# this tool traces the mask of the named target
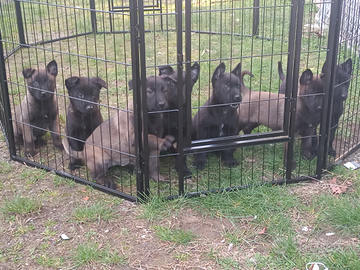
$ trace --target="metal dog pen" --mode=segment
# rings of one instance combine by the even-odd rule
[[[273,0],[216,1],[206,0],[140,0],[134,1],[118,0],[99,1],[57,0],[52,1],[10,0],[0,2],[0,122],[12,159],[26,164],[44,169],[111,194],[133,201],[155,196],[171,199],[180,196],[197,196],[202,193],[226,191],[245,188],[252,185],[293,183],[321,177],[324,171],[359,149],[358,49],[360,17],[354,15],[359,9],[359,1],[341,0],[337,1]],[[116,167],[108,177],[114,178],[118,185],[117,191],[92,181],[85,167],[72,172],[67,169],[68,158],[65,153],[54,149],[50,140],[39,150],[39,154],[32,158],[26,157],[21,149],[16,151],[13,128],[13,109],[26,95],[26,86],[20,72],[27,67],[42,68],[52,59],[56,59],[59,67],[56,96],[58,101],[62,139],[67,140],[64,130],[68,97],[63,81],[70,76],[99,76],[107,82],[108,90],[101,91],[100,106],[105,121],[112,112],[124,109],[129,99],[133,98],[136,150],[134,175]],[[238,63],[242,61],[242,70],[250,70],[256,77],[245,80],[245,85],[254,91],[277,92],[280,83],[277,73],[277,60],[282,61],[287,75],[283,129],[273,131],[260,127],[256,133],[191,141],[191,119],[210,95],[212,90],[211,79],[212,73],[220,62],[226,63],[226,72],[230,72]],[[149,158],[148,143],[148,116],[146,102],[146,75],[158,75],[158,66],[170,65],[175,69],[187,72],[185,77],[179,72],[177,77],[178,93],[178,140],[176,144],[178,152],[161,154],[160,172],[167,175],[169,182],[161,183],[149,179]],[[299,139],[295,135],[296,105],[299,75],[307,68],[311,68],[314,74],[319,74],[326,59],[321,125],[316,136],[318,141],[317,158],[311,161],[302,159],[299,153]],[[331,127],[335,89],[340,86],[335,80],[336,65],[352,58],[353,69],[349,91],[341,120],[337,127]],[[192,154],[217,151],[236,148],[235,157],[241,165],[233,168],[225,167],[217,155],[209,155],[205,169],[200,171],[190,165]],[[173,156],[178,156],[177,163],[186,158],[192,173],[192,178],[185,177],[183,169],[175,170]],[[338,128],[335,141],[336,157],[328,156],[330,128]],[[191,93],[191,66],[197,62],[201,65],[199,78]],[[283,167],[283,158],[289,160],[296,159],[298,166],[294,170],[290,161]],[[285,158],[282,153],[283,143],[288,143],[288,152]],[[133,79],[133,91],[128,91],[128,81]],[[186,91],[185,97],[181,92],[184,84]]]

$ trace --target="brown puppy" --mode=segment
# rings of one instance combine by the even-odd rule
[[[27,68],[22,72],[28,87],[28,91],[25,97],[20,104],[15,107],[14,124],[14,130],[15,142],[18,149],[23,142],[25,147],[25,155],[30,156],[36,155],[35,144],[42,144],[42,137],[48,128],[51,132],[52,141],[55,146],[61,150],[63,149],[60,133],[58,110],[55,93],[56,84],[56,77],[58,73],[57,64],[55,60],[51,60],[46,67],[46,69],[39,69]]]
[[[322,106],[324,89],[323,88],[324,84],[323,75],[314,75],[309,68],[303,72],[299,81],[295,128],[295,132],[303,136],[301,151],[303,156],[312,160],[312,141],[311,136],[320,118],[321,110]],[[285,99],[285,95],[276,93],[252,91],[244,87],[244,95],[243,102],[239,107],[238,112],[239,116],[240,130],[243,129],[245,134],[251,133],[253,127],[259,125],[263,125],[275,130],[279,130],[283,129],[283,123]],[[296,168],[296,163],[293,159],[291,167]],[[287,152],[287,147],[284,147],[284,151]]]
[[[134,165],[136,153],[135,150],[135,139],[133,105],[132,107],[132,100],[128,102],[128,110],[119,110],[95,129],[93,133],[87,138],[83,151],[74,151],[68,147],[67,142],[64,143],[65,149],[71,156],[83,159],[86,165],[91,171],[91,176],[96,182],[112,188],[116,188],[116,184],[106,179],[105,174],[110,167],[117,165],[123,166]],[[167,109],[166,93],[172,80],[171,78],[165,78],[150,76],[147,79],[147,103],[148,111],[157,111]],[[158,156],[160,152],[170,148],[175,138],[169,135],[162,139],[154,135],[149,134],[148,137],[150,156]],[[164,180],[164,177],[159,174],[158,169],[158,158],[149,158],[150,178],[157,181]],[[130,89],[133,82],[129,81]],[[160,119],[163,114],[158,114]]]
[[[90,78],[86,77],[78,77],[74,76],[66,79],[65,84],[69,94],[70,99],[70,103],[67,110],[66,133],[67,134],[70,147],[76,151],[82,151],[84,147],[84,142],[103,121],[98,102],[99,102],[100,89],[103,87],[107,89],[107,84],[101,78],[95,77]],[[78,166],[82,165],[82,161],[78,159],[71,157],[68,169],[73,170]]]

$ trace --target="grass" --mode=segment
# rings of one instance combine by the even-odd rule
[[[43,266],[55,268],[60,268],[64,263],[64,258],[60,257],[55,257],[48,254],[43,254],[40,256],[38,256],[36,262],[41,265]]]
[[[115,209],[109,208],[109,206],[103,203],[94,203],[96,204],[89,205],[83,206],[85,205],[80,205],[73,209],[72,220],[73,221],[77,223],[86,223],[93,222],[99,220],[108,221],[108,220],[116,218],[118,215]]]
[[[35,213],[39,212],[42,206],[41,202],[35,199],[24,197],[17,196],[12,199],[6,200],[2,206],[1,208],[1,212],[5,214],[19,214],[23,215]]]
[[[158,225],[154,227],[155,233],[162,241],[168,241],[176,244],[177,245],[186,245],[194,241],[196,237],[192,232],[183,230],[179,228],[173,228],[175,229],[165,227]]]
[[[11,164],[9,162],[3,161],[1,162],[0,163],[0,173],[5,174],[9,173],[10,171],[11,173],[12,168]]]
[[[93,242],[87,242],[78,246],[74,251],[72,258],[75,267],[81,267],[88,264],[93,262],[103,264],[108,264],[123,265],[127,262],[126,258],[118,254],[116,250],[113,252],[109,246],[101,247],[101,245],[97,243]]]

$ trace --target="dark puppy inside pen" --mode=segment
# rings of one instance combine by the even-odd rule
[[[329,147],[328,154],[334,157],[336,156],[336,152],[333,145],[337,128],[339,124],[339,120],[344,110],[344,103],[347,99],[351,76],[352,70],[352,59],[350,58],[342,64],[336,65],[335,72],[335,79],[334,92],[332,112],[331,119],[331,127],[329,139]],[[323,74],[325,71],[325,63],[322,70]]]
[[[164,136],[169,135],[174,136],[176,143],[178,140],[179,133],[178,128],[178,111],[172,111],[179,109],[178,100],[178,89],[176,85],[172,83],[170,89],[168,96],[169,108],[170,112],[164,114]],[[166,66],[159,67],[159,74],[165,76],[169,76],[177,81],[178,71],[167,65]],[[190,93],[191,95],[192,88],[198,79],[199,75],[200,67],[198,63],[194,63],[191,69],[191,78]],[[179,165],[184,171],[184,177],[190,177],[192,174],[191,170],[187,167],[186,160],[186,155],[180,165],[178,159],[176,162],[176,170],[179,171]],[[186,71],[183,71],[183,86],[182,90],[183,96],[183,111],[187,110],[186,109],[186,84],[187,82]],[[187,125],[188,125],[186,117],[183,117],[183,131],[180,133],[185,139],[187,135]],[[173,146],[171,150],[172,152],[176,153],[179,151]]]
[[[67,110],[66,133],[68,137],[67,139],[71,148],[76,151],[82,151],[84,147],[84,143],[86,140],[92,133],[103,121],[98,102],[99,102],[99,94],[102,87],[107,88],[107,84],[101,78],[95,77],[90,78],[88,77],[78,77],[74,76],[65,80],[65,84],[70,98],[70,103]],[[77,159],[73,157],[70,157],[70,162],[68,168],[73,171],[78,166],[83,165],[81,159]]]
[[[46,128],[50,130],[53,143],[58,149],[62,150],[63,146],[61,141],[59,120],[57,100],[54,93],[56,88],[56,77],[58,73],[57,62],[54,60],[48,63],[45,69],[38,69],[28,68],[23,70],[22,72],[26,82],[28,91],[25,97],[20,104],[15,107],[14,124],[15,143],[18,148],[24,142],[25,150],[25,155],[30,156],[36,155],[35,144],[39,145],[44,143],[42,137],[46,132]]]
[[[86,165],[91,172],[91,178],[96,180],[96,182],[111,188],[116,188],[116,184],[111,180],[105,177],[106,173],[110,167],[118,165],[133,167],[135,164],[135,158],[136,154],[135,147],[136,143],[135,138],[135,134],[133,106],[133,101],[130,99],[127,110],[119,110],[112,114],[110,118],[97,127],[91,135],[87,138],[83,151],[75,151],[69,148],[66,142],[64,145],[67,152],[73,157],[83,159]],[[146,78],[147,94],[147,106],[148,112],[153,112],[167,109],[167,93],[171,83],[176,83],[170,78],[165,78],[150,76]],[[156,181],[160,181],[165,180],[165,177],[159,174],[158,159],[157,157],[160,153],[160,151],[164,151],[170,148],[174,140],[173,136],[169,135],[164,138],[151,134],[149,129],[148,141],[149,151],[149,156],[156,156],[149,159],[150,178]],[[153,113],[150,121],[155,121],[162,124],[163,113]],[[132,81],[129,81],[130,90],[132,88]]]
[[[225,64],[221,63],[216,69],[212,77],[212,81],[213,91],[211,96],[195,115],[192,124],[192,140],[198,140],[236,135],[239,133],[239,125],[237,113],[237,109],[242,99],[241,94],[241,63],[238,64],[231,73],[225,73]],[[236,166],[240,163],[234,159],[233,154],[236,149],[221,150],[221,158],[228,167]],[[195,155],[193,165],[197,168],[202,170],[205,166],[207,153],[201,153]]]
[[[315,126],[320,120],[323,98],[323,75],[313,75],[310,69],[306,69],[302,74],[299,80],[298,89],[298,94],[295,125],[295,133],[303,136],[302,141],[301,152],[303,156],[309,159],[313,159],[312,152],[312,141],[311,136]],[[263,125],[273,130],[279,130],[283,129],[283,123],[285,100],[285,95],[276,93],[257,91],[253,91],[244,86],[243,103],[239,107],[239,116],[240,130],[243,129],[245,134],[251,133],[252,130],[259,125]],[[287,143],[284,146],[284,162],[286,166],[287,147]],[[296,162],[292,159],[292,168],[296,168]]]

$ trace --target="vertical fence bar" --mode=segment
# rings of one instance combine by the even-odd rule
[[[322,170],[327,167],[327,162],[329,143],[329,137],[331,126],[332,113],[334,96],[335,70],[337,62],[337,57],[338,51],[340,30],[342,7],[342,0],[337,1],[333,1],[331,7],[331,11],[329,29],[328,48],[326,60],[325,74],[325,78],[324,87],[325,95],[323,103],[323,113],[320,128],[320,137],[319,141],[316,174],[319,179],[321,178]]]
[[[15,7],[17,20],[17,24],[19,33],[19,42],[22,44],[26,44],[25,42],[24,27],[23,22],[21,9],[20,2],[16,0],[14,1]]]
[[[92,30],[95,35],[97,32],[97,24],[95,6],[95,0],[90,0],[91,17]]]
[[[144,199],[144,190],[143,167],[143,161],[142,132],[141,109],[140,82],[139,63],[139,47],[138,45],[139,41],[138,30],[137,7],[137,1],[129,1],[130,5],[131,37],[131,46],[132,68],[133,94],[134,115],[135,135],[136,170],[137,194],[138,198]]]
[[[191,143],[191,132],[192,124],[191,126],[192,121],[191,104],[191,90],[192,88],[190,86],[192,82],[191,81],[191,0],[186,0],[185,3],[185,48],[186,76],[186,102],[185,100],[186,105],[186,109],[185,114],[187,119],[186,124],[187,122],[186,132],[187,130],[185,145],[186,147],[190,147]]]
[[[141,109],[141,118],[138,119],[139,125],[142,125],[143,129],[143,140],[142,157],[144,162],[143,167],[144,191],[144,195],[148,196],[150,191],[149,178],[149,158],[148,135],[148,124],[147,101],[146,76],[146,64],[145,41],[144,16],[144,0],[138,0],[138,12],[139,20],[138,25],[140,48],[140,87],[141,99],[137,100],[138,105]]]
[[[6,80],[6,74],[5,63],[2,38],[1,31],[0,32],[0,78],[1,96],[2,96],[1,100],[3,103],[5,118],[5,123],[4,123],[9,149],[11,159],[12,158],[16,155],[15,142],[14,138],[13,125],[11,119],[11,109],[9,95],[8,86]]]
[[[254,0],[253,3],[253,25],[252,34],[253,36],[257,36],[259,32],[258,25],[259,27],[259,0]]]
[[[179,188],[179,195],[182,195],[184,192],[184,172],[183,168],[184,152],[184,138],[183,132],[184,128],[183,126],[184,122],[183,120],[185,116],[183,114],[183,82],[183,54],[182,50],[183,44],[182,45],[183,35],[183,31],[182,22],[183,24],[182,15],[182,0],[176,0],[176,14],[177,48],[177,66],[178,74],[177,72],[178,96],[178,106],[179,110],[178,115],[178,131],[179,133],[177,145],[179,157],[175,160],[177,161]]]
[[[291,110],[289,132],[290,140],[288,144],[288,149],[286,158],[287,162],[286,169],[286,180],[290,180],[292,177],[292,163],[294,155],[295,135],[296,106],[297,98],[298,85],[300,62],[301,43],[302,37],[303,18],[304,8],[304,4],[305,4],[304,0],[297,0],[297,17],[296,36],[295,51],[295,55],[293,63],[292,86]]]

